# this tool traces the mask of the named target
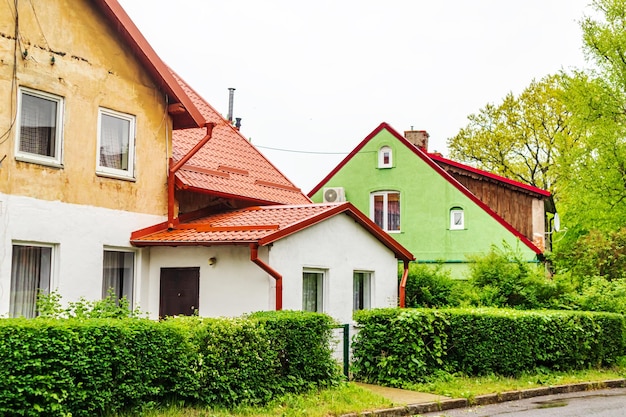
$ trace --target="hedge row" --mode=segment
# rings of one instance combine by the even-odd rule
[[[238,404],[263,404],[275,395],[290,392],[297,393],[312,387],[331,384],[340,378],[340,373],[332,357],[330,342],[333,320],[322,314],[296,312],[275,312],[256,315],[250,318],[223,319],[180,318],[159,322],[142,319],[64,319],[0,319],[0,415],[103,416],[126,410],[137,410],[151,404],[173,401],[195,404],[226,407]]]
[[[567,370],[611,365],[624,353],[625,329],[625,318],[620,314],[561,311],[524,311],[504,309],[444,309],[440,310],[418,309],[379,309],[354,313],[360,329],[353,344],[353,371],[356,379],[396,386],[406,382],[420,382],[437,371],[460,372],[469,375],[497,374],[510,376],[540,368]]]

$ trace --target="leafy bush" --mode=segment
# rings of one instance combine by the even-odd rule
[[[341,377],[341,373],[332,355],[331,341],[333,328],[336,324],[334,320],[325,314],[297,311],[269,311],[256,313],[249,317],[258,322],[267,334],[268,339],[272,341],[272,349],[280,366],[274,370],[277,374],[276,387],[280,393],[289,392],[300,392],[315,387],[335,384]]]
[[[139,308],[131,309],[130,303],[125,296],[118,299],[111,288],[107,297],[99,300],[89,301],[82,297],[77,302],[69,302],[67,307],[62,307],[60,294],[56,291],[53,291],[48,294],[41,292],[38,294],[37,305],[38,317],[43,318],[115,318],[119,319],[126,318],[148,318],[147,313],[142,313]]]
[[[446,318],[436,310],[416,309],[377,309],[375,310],[364,310],[355,312],[355,319],[358,323],[359,329],[352,346],[354,359],[352,368],[355,379],[359,380],[393,386],[399,386],[406,382],[420,382],[427,376],[444,365],[443,359],[447,349],[448,339]]]
[[[138,410],[154,404],[172,401],[215,406],[253,405],[266,403],[276,394],[301,392],[313,387],[328,385],[340,380],[340,373],[331,355],[330,336],[333,322],[328,316],[312,313],[278,312],[256,315],[254,319],[206,319],[195,317],[179,317],[160,322],[136,318],[115,319],[85,318],[90,315],[104,313],[99,307],[88,311],[80,308],[71,312],[77,316],[67,319],[38,318],[34,319],[0,319],[0,415],[63,415],[82,416],[106,415],[126,410]],[[53,314],[56,309],[52,300],[48,314]],[[108,304],[107,311],[115,310]]]
[[[514,375],[539,368],[564,370],[611,365],[624,353],[625,319],[620,314],[555,311],[523,311],[508,309],[456,309],[435,310],[409,309],[382,309],[355,313],[355,319],[362,327],[357,335],[353,347],[354,362],[353,367],[355,378],[360,380],[394,386],[423,381],[437,372],[460,372],[470,375],[480,375],[492,373],[503,375]]]
[[[515,250],[504,241],[502,248],[493,245],[487,255],[471,257],[469,282],[478,290],[479,298],[479,304],[483,306],[500,307],[511,307],[525,309],[543,308],[551,305],[553,299],[558,296],[561,288],[546,278],[543,266],[530,263],[524,260],[520,250]]]
[[[572,231],[574,238],[567,239],[559,245],[554,257],[554,263],[557,273],[570,272],[572,276],[583,280],[589,277],[599,277],[610,280],[626,279],[626,227],[615,231],[603,232],[598,230],[586,231]]]
[[[470,299],[467,295],[467,289],[468,285],[466,281],[452,279],[448,270],[443,269],[441,265],[429,265],[410,263],[406,286],[406,306],[410,308],[425,307],[435,307],[458,306],[468,302]]]

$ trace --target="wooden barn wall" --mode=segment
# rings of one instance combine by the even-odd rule
[[[533,197],[492,182],[462,175],[454,172],[449,173],[479,198],[484,203],[525,236],[532,241],[533,239],[532,216],[532,205]]]

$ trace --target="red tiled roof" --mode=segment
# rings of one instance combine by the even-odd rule
[[[266,245],[323,221],[338,214],[345,214],[351,217],[392,251],[398,259],[410,261],[415,259],[412,254],[360,212],[349,202],[330,204],[282,205],[249,207],[244,209],[211,215],[181,223],[171,230],[167,229],[166,223],[134,232],[131,236],[131,243],[136,246],[186,246],[245,244],[256,243],[260,245]]]
[[[173,128],[178,129],[204,126],[205,122],[199,111],[183,91],[170,72],[168,68],[156,53],[121,6],[117,0],[94,0],[94,4],[98,6],[104,15],[110,22],[112,27],[119,35],[153,79],[157,85],[168,97],[170,105],[178,107],[183,110],[170,113],[173,121]]]
[[[171,72],[182,88],[209,123],[215,123],[211,138],[176,174],[177,186],[201,192],[255,201],[261,204],[271,203],[290,204],[306,204],[312,201],[271,163],[229,122],[223,117],[176,74]],[[178,161],[192,149],[206,134],[206,130],[202,128],[174,131],[173,136],[173,156],[174,162]]]

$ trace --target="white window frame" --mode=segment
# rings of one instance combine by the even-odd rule
[[[465,224],[464,211],[462,208],[458,207],[454,207],[450,209],[450,230],[464,230],[465,228]],[[457,215],[460,215],[459,221],[457,223],[456,219]]]
[[[305,268],[302,274],[302,311],[314,311],[312,310],[306,309],[305,302],[305,295],[304,286],[305,274],[317,274],[316,289],[316,308],[315,312],[319,312],[321,313],[325,311],[325,303],[326,278],[327,275],[326,270],[321,269]]]
[[[31,242],[17,242],[12,242],[11,266],[9,311],[9,315],[12,317],[17,316],[23,316],[29,318],[37,317],[37,312],[36,305],[39,291],[43,290],[44,293],[49,294],[53,286],[55,276],[56,258],[56,245],[47,243]],[[36,289],[37,293],[34,298],[32,307],[33,311],[33,315],[18,315],[14,314],[15,304],[15,296],[14,294],[16,290],[14,287],[15,283],[14,281],[15,267],[13,260],[15,247],[33,247],[50,249],[50,253],[48,277],[47,287],[42,285],[40,280]]]
[[[370,195],[370,219],[376,223],[375,214],[375,198],[379,196],[383,196],[383,214],[382,225],[379,225],[382,229],[389,233],[401,233],[402,218],[401,197],[401,192],[394,190],[390,190],[386,191],[382,191],[372,192]],[[389,214],[388,210],[389,204],[389,195],[397,193],[399,201],[399,228],[397,229],[389,230]]]
[[[59,168],[62,167],[63,159],[62,151],[63,149],[63,131],[64,109],[64,101],[63,97],[25,87],[19,87],[18,92],[16,124],[15,156],[16,160],[20,161],[40,164]],[[56,103],[57,108],[55,120],[55,138],[54,155],[50,156],[27,152],[20,150],[22,130],[22,120],[23,96],[27,95]]]
[[[102,299],[106,298],[109,294],[109,290],[111,287],[105,285],[105,252],[109,252],[129,254],[133,255],[131,271],[132,276],[130,278],[131,282],[129,288],[125,291],[116,295],[118,300],[126,295],[131,309],[133,309],[135,304],[135,298],[137,282],[137,272],[138,256],[137,251],[128,248],[108,247],[104,246],[103,251],[102,278]]]
[[[378,168],[391,168],[393,165],[393,153],[391,147],[387,146],[384,146],[379,149],[378,156]],[[388,161],[389,162],[385,163],[385,154],[388,153]]]
[[[370,309],[372,305],[372,294],[373,272],[369,271],[359,270],[355,270],[353,273],[353,311]],[[362,285],[362,290],[360,293],[359,290],[361,288],[357,288],[357,275],[363,276]]]
[[[120,179],[131,180],[135,180],[135,165],[136,120],[135,116],[104,108],[99,108],[98,116],[97,135],[96,166],[96,172],[98,175]],[[127,169],[120,169],[101,165],[101,153],[102,119],[103,115],[120,119],[129,122],[129,137]]]

